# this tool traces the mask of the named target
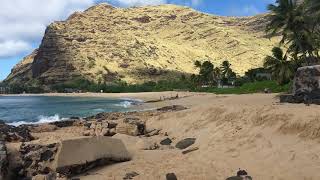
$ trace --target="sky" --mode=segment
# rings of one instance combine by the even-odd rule
[[[99,3],[106,2],[118,7],[125,7],[140,6],[164,4],[174,4],[188,6],[193,8],[202,12],[218,15],[229,16],[250,16],[266,12],[266,6],[271,3],[274,3],[275,0],[1,0],[0,13],[0,81],[6,78],[15,64],[16,64],[25,56],[31,53],[33,49],[37,48],[40,44],[46,28],[51,22],[65,19],[71,14],[76,11],[81,11]]]

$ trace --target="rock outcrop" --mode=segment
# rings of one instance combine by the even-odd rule
[[[17,127],[9,125],[8,125],[3,121],[0,120],[0,139],[2,139],[8,142],[25,142],[33,140],[34,138],[30,133],[30,131],[28,127],[22,125]]]
[[[320,104],[320,65],[317,65],[313,66],[309,66],[298,68],[298,69],[296,73],[293,84],[293,94],[291,95],[283,95],[280,97],[280,101],[282,102],[297,103],[316,104]]]
[[[183,73],[196,73],[193,64],[195,60],[210,60],[216,65],[227,59],[231,62],[233,68],[238,74],[242,74],[250,68],[261,66],[263,62],[263,58],[270,53],[271,48],[275,45],[276,41],[265,38],[264,29],[267,20],[265,15],[244,18],[224,17],[210,15],[198,12],[189,8],[172,5],[166,5],[129,8],[115,8],[106,4],[100,4],[85,11],[72,14],[66,21],[54,22],[47,27],[40,47],[14,67],[11,73],[5,81],[9,83],[51,85],[83,78],[100,82],[113,82],[118,79],[131,83],[137,83],[150,80],[157,80],[167,78],[171,78],[175,75]]]
[[[85,172],[93,168],[110,164],[127,161],[131,159],[131,157],[125,146],[121,140],[107,137],[93,137],[91,138],[80,138],[65,140],[58,143],[46,145],[34,144],[22,144],[20,148],[21,160],[21,166],[16,170],[18,174],[17,176],[22,179],[27,178],[39,179],[44,178],[55,180],[58,176],[68,178]]]
[[[0,139],[0,180],[5,180],[7,176],[8,172],[8,162],[7,151],[5,141],[4,141]]]

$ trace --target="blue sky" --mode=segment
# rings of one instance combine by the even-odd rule
[[[0,81],[6,78],[15,64],[16,64],[25,56],[32,52],[32,50],[38,47],[47,25],[56,20],[65,20],[69,15],[75,11],[83,10],[97,3],[106,2],[119,7],[141,6],[148,5],[164,4],[166,3],[189,6],[200,11],[212,14],[227,16],[250,16],[266,12],[266,6],[271,3],[274,3],[275,0],[44,0],[8,0],[1,2],[0,11]]]

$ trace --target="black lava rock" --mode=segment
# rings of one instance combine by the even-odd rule
[[[163,140],[159,143],[162,145],[171,145],[172,141],[170,138],[167,138]]]
[[[185,149],[194,144],[196,140],[196,138],[187,138],[183,140],[182,140],[177,143],[175,147],[182,150],[183,149]]]

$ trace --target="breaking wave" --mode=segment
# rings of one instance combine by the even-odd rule
[[[34,122],[19,121],[17,122],[8,123],[9,125],[18,126],[22,125],[39,124],[48,123],[55,122],[63,120],[67,120],[67,118],[60,118],[60,117],[57,113],[56,115],[50,116],[42,116],[42,115],[38,117],[38,121]]]

